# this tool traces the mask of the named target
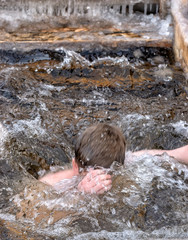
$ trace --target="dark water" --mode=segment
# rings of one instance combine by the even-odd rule
[[[104,122],[117,125],[121,127],[128,141],[128,150],[137,150],[147,148],[171,149],[188,143],[187,81],[181,69],[174,61],[172,49],[156,48],[136,48],[106,51],[95,50],[76,52],[64,49],[48,50],[35,49],[29,52],[1,50],[0,81],[0,111],[1,167],[0,234],[2,239],[58,239],[110,239],[115,238],[122,239],[129,238],[133,239],[153,237],[162,238],[187,238],[187,181],[188,171],[187,167],[166,156],[160,157],[144,156],[114,173],[114,188],[104,196],[83,196],[74,188],[65,193],[58,193],[39,184],[36,179],[46,171],[69,163],[73,153],[75,138],[80,132],[90,125],[97,122]]]

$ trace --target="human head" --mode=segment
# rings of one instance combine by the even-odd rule
[[[83,168],[99,166],[100,167],[109,168],[114,161],[118,162],[122,165],[124,163],[126,144],[125,138],[123,134],[119,128],[106,124],[101,123],[96,125],[93,125],[85,130],[78,138],[75,147],[75,160],[79,168]]]

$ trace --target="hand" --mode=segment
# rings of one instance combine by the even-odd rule
[[[94,193],[98,194],[102,194],[107,191],[111,189],[112,184],[111,175],[107,174],[104,170],[98,170],[90,169],[86,176],[83,179],[79,184],[78,186],[78,190],[82,192],[87,193],[93,194]]]

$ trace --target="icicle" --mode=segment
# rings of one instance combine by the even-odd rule
[[[147,15],[147,3],[145,3],[144,6],[144,15]]]
[[[79,5],[75,5],[75,6],[74,10],[76,15],[79,15]]]
[[[101,10],[100,14],[101,16],[105,14],[106,16],[106,13],[108,10],[106,5],[102,5],[102,2],[101,5]]]
[[[159,11],[159,4],[156,4],[156,15]]]
[[[83,17],[84,13],[84,4],[82,4],[81,7],[80,12],[81,10],[81,14]]]
[[[120,6],[116,5],[114,7],[114,12],[115,14],[119,14],[119,7]]]
[[[71,10],[70,0],[69,2],[68,0],[67,7],[67,16],[70,16]]]
[[[152,3],[150,3],[150,13],[152,10]]]
[[[122,5],[122,15],[126,15],[126,5]]]
[[[129,14],[132,15],[133,13],[133,5],[131,4],[129,4]]]
[[[92,17],[96,17],[97,13],[97,4],[94,4],[95,7],[92,7]]]

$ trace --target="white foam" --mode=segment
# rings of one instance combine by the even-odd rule
[[[0,214],[0,218],[6,221],[15,221],[16,219],[16,217],[14,215],[6,213],[7,214],[1,213]]]
[[[109,57],[100,57],[92,62],[93,63],[90,63],[91,66],[95,66],[97,64],[103,64],[107,66],[109,65],[110,66],[117,64],[118,64],[122,67],[124,67],[130,65],[130,63],[126,57],[124,56],[120,57],[116,57],[114,58],[107,56]],[[133,63],[132,65],[134,65]]]
[[[39,94],[42,96],[46,96],[50,97],[52,96],[52,92],[60,92],[65,89],[67,88],[64,86],[55,86],[48,84],[42,84],[41,84],[39,89],[38,87]]]
[[[162,186],[164,185],[173,188],[174,186],[178,187],[178,188],[186,191],[188,190],[188,186],[187,185],[184,181],[188,176],[188,167],[178,162],[166,154],[153,156],[149,154],[144,154],[136,158],[134,158],[134,161],[129,161],[127,165],[126,163],[127,173],[128,173],[130,178],[137,183],[141,187],[143,191],[147,191],[151,185],[151,183],[154,177],[156,177],[159,179],[159,183],[158,188],[164,187]],[[182,179],[174,179],[173,176],[173,170],[178,169],[180,173],[184,173],[184,178]],[[163,163],[168,163],[172,170],[172,172],[169,172],[169,170],[163,167]]]
[[[47,90],[60,92],[65,89],[66,89],[66,86],[55,86],[48,84],[41,84],[41,86],[42,88]]]
[[[154,230],[153,232],[149,233],[141,231],[142,230],[126,229],[121,232],[110,232],[103,230],[99,232],[93,232],[82,234],[80,234],[74,237],[70,237],[66,239],[69,240],[87,240],[94,239],[103,240],[101,239],[109,240],[114,239],[123,240],[127,239],[131,240],[140,239],[164,239],[162,240],[170,239],[183,240],[188,239],[187,235],[186,226],[184,228],[184,232],[183,229],[177,226],[173,226],[173,228],[169,228],[165,227],[158,230]],[[128,227],[133,228],[131,224]]]
[[[181,121],[179,121],[175,123],[170,124],[174,127],[174,128],[177,133],[180,134],[185,137],[188,138],[188,123],[185,121],[179,120]]]
[[[40,116],[38,116],[32,120],[18,120],[13,123],[13,131],[18,132],[23,132],[27,134],[29,136],[43,136],[48,133],[46,131],[42,126],[42,121]]]
[[[68,238],[66,239],[69,240],[81,240],[86,239],[84,240],[95,239],[101,240],[103,239],[107,240],[116,239],[120,240],[131,239],[139,239],[141,237],[146,237],[150,234],[145,233],[141,231],[129,230],[128,229],[121,232],[110,232],[103,230],[99,232],[93,232],[82,234],[79,235],[74,237]]]
[[[159,34],[162,36],[170,36],[172,37],[173,30],[171,25],[172,21],[170,14],[165,20],[161,20],[161,22],[159,30]]]
[[[83,57],[79,54],[73,51],[65,49],[66,48],[61,47],[59,48],[57,48],[56,51],[61,51],[65,52],[65,56],[63,62],[58,65],[58,68],[64,68],[68,69],[72,68],[72,66],[76,67],[80,67],[83,68],[85,66],[90,66],[90,62]]]
[[[143,134],[141,133],[145,131],[143,130],[147,128],[145,127],[149,127],[153,125],[151,124],[154,124],[154,120],[153,120],[152,116],[148,115],[144,115],[136,113],[132,113],[134,114],[127,114],[126,116],[122,117],[121,121],[118,122],[118,125],[124,129],[126,129],[127,134],[131,131],[135,129],[135,125],[141,124],[140,129],[140,134]]]
[[[154,74],[158,80],[159,79],[166,81],[171,81],[173,76],[173,74],[172,70],[168,67],[167,66],[166,64],[159,64],[158,67],[154,73]]]
[[[4,150],[4,143],[6,140],[8,136],[8,132],[1,122],[0,123],[0,154],[2,154]]]

